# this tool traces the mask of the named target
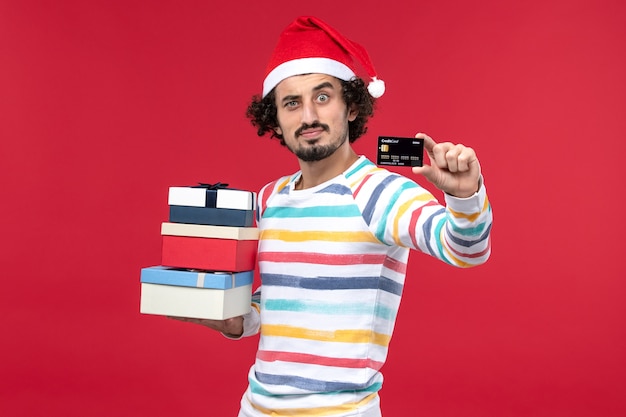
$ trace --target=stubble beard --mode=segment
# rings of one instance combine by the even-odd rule
[[[301,160],[307,162],[314,162],[322,160],[330,156],[345,143],[348,138],[349,131],[348,128],[348,124],[346,123],[345,127],[330,143],[322,145],[315,144],[307,146],[304,146],[299,143],[292,145],[287,144],[288,149]],[[304,126],[295,132],[296,139],[299,135],[299,131],[306,127],[323,127],[326,133],[330,133],[330,128],[326,125],[314,124],[310,126]]]

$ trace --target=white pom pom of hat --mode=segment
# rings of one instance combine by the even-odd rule
[[[262,96],[264,97],[279,83],[286,78],[296,75],[312,73],[320,73],[330,75],[348,81],[355,77],[358,71],[354,64],[355,57],[372,81],[367,86],[371,97],[377,98],[383,95],[385,91],[385,83],[379,79],[367,51],[361,45],[348,39],[338,31],[316,17],[301,16],[289,25],[281,34],[266,69]]]
[[[380,97],[384,94],[385,90],[385,84],[383,80],[380,80],[375,77],[374,76],[372,80],[369,84],[367,88],[370,95],[375,98],[379,98]]]

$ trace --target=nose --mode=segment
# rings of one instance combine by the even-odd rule
[[[307,101],[303,103],[302,110],[302,118],[301,122],[304,124],[310,125],[318,121],[317,110],[315,104],[311,102]]]

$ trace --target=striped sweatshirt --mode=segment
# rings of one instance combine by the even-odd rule
[[[260,231],[258,257],[261,285],[253,295],[253,309],[244,319],[244,336],[260,333],[258,353],[248,375],[249,385],[241,401],[240,417],[305,415],[334,417],[379,415],[379,392],[383,381],[381,369],[386,359],[404,284],[410,249],[416,249],[457,267],[470,267],[484,262],[489,258],[492,214],[484,186],[472,197],[461,199],[446,195],[446,206],[442,205],[426,190],[408,178],[381,168],[362,156],[348,169],[335,178],[310,189],[294,190],[299,172],[268,184],[260,190],[258,197],[257,224]]]

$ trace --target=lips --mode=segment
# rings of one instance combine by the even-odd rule
[[[306,139],[313,139],[318,137],[323,133],[325,132],[325,129],[321,128],[314,128],[310,129],[305,129],[300,132],[298,136],[300,136]]]

